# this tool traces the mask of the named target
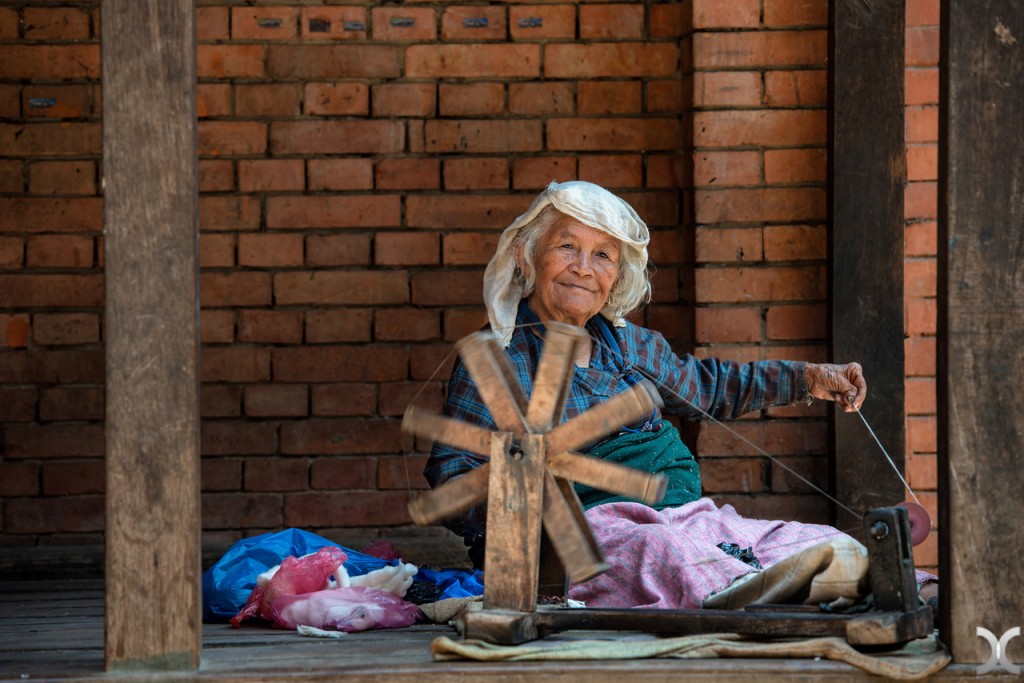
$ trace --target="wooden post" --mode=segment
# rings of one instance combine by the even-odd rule
[[[939,205],[939,322],[938,393],[939,519],[944,541],[940,544],[940,631],[958,663],[988,662],[991,647],[976,629],[988,629],[997,639],[1011,628],[1024,627],[1024,565],[1024,528],[1020,516],[1024,476],[1024,418],[1020,397],[1024,366],[1024,114],[1020,97],[1024,87],[1024,5],[1017,0],[944,0],[942,4]],[[1024,638],[1014,637],[1005,642],[1010,662],[1024,663]]]
[[[905,0],[830,0],[830,54],[831,126],[829,158],[831,242],[830,249],[831,357],[837,362],[861,362],[870,390],[862,411],[898,467],[903,468],[904,435],[903,198],[905,172],[903,117]],[[901,483],[859,418],[835,410],[832,425],[834,448],[833,479],[836,498],[858,512],[899,503],[906,497]],[[839,509],[836,522],[841,528],[856,527],[860,522]]]
[[[195,12],[193,0],[102,0],[102,52],[106,294],[106,555],[105,654],[107,670],[177,670],[198,668],[201,643],[199,430],[197,357],[198,303],[198,210]]]

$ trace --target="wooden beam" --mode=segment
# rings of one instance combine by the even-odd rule
[[[195,12],[193,0],[102,0],[102,51],[106,301],[106,462],[105,657],[107,670],[185,670],[198,668],[201,637],[200,556],[200,496],[198,348],[198,212]]]
[[[898,467],[904,467],[904,433],[903,198],[905,173],[903,120],[905,0],[830,0],[830,75],[831,104],[829,166],[831,357],[837,362],[857,361],[863,365],[869,392],[862,411]],[[905,499],[904,487],[858,417],[834,411],[832,425],[834,452],[832,476],[836,498],[857,512],[895,504]],[[839,528],[858,527],[860,521],[839,510],[836,515]]]
[[[1024,77],[1024,5],[1017,0],[943,0],[942,11],[940,110],[939,242],[939,328],[938,386],[939,526],[944,538],[940,545],[940,630],[957,663],[983,663],[989,659],[990,644],[977,635],[977,627],[988,629],[998,638],[1011,628],[1024,626],[1024,571],[1020,559],[1024,546],[1024,529],[1020,517],[1024,472],[1020,461],[1024,446],[1024,415],[1020,408],[1020,387],[1024,372],[1024,201],[1024,109],[1021,105]],[[1024,638],[1014,637],[1005,644],[1010,662],[1024,663]]]

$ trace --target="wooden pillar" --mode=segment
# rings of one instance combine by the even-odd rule
[[[102,0],[102,51],[106,304],[106,557],[105,654],[107,670],[177,670],[198,668],[201,636],[200,561],[199,433],[197,356],[198,304],[197,262],[198,226],[197,132],[194,1],[190,0]]]
[[[903,116],[905,0],[830,0],[830,134],[829,165],[831,357],[837,362],[857,361],[863,366],[868,384],[868,396],[862,412],[899,468],[903,468],[905,432],[904,414],[903,199],[905,173]],[[836,498],[857,512],[905,500],[904,487],[858,416],[835,411],[832,423],[834,448],[833,481]],[[836,522],[842,528],[859,527],[859,520],[839,509]]]
[[[946,532],[940,548],[941,632],[957,663],[984,663],[990,658],[990,646],[976,631],[985,627],[997,638],[1013,627],[1024,627],[1024,564],[1024,524],[1021,519],[1021,500],[1024,489],[1024,412],[1021,408],[1021,389],[1024,372],[1024,111],[1024,5],[1018,0],[944,0],[942,6],[939,204],[939,343],[938,372],[940,529]],[[1011,662],[1024,663],[1024,638],[1014,637],[1006,643]]]

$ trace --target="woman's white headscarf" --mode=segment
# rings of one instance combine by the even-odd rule
[[[529,223],[548,205],[588,226],[605,233],[619,240],[625,248],[632,249],[639,255],[642,267],[646,267],[649,232],[646,225],[628,203],[600,186],[584,181],[572,181],[563,183],[553,182],[535,198],[529,209],[503,231],[496,250],[485,271],[483,287],[484,299],[492,329],[504,348],[509,345],[514,327],[519,303],[525,294],[520,279],[515,277],[516,266],[513,248],[514,239],[520,230]],[[623,326],[626,322],[607,306],[600,312],[617,326]]]

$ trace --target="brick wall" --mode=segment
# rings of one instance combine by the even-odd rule
[[[631,201],[653,229],[654,300],[638,320],[664,332],[679,350],[744,359],[779,357],[824,360],[827,348],[825,190],[827,0],[696,0],[657,2],[326,4],[198,1],[202,304],[203,518],[208,540],[225,540],[291,524],[342,537],[411,534],[404,505],[410,490],[425,487],[420,472],[428,445],[401,436],[399,419],[410,399],[427,408],[439,407],[453,342],[483,323],[480,279],[499,232],[549,180],[587,179],[607,186]],[[8,2],[0,10],[0,377],[2,545],[91,542],[101,538],[103,477],[102,216],[100,170],[99,2]],[[718,426],[694,434],[708,492],[753,514],[825,520],[824,498]],[[824,409],[818,406],[771,411],[736,425],[739,432],[818,485],[825,484],[827,440]]]

